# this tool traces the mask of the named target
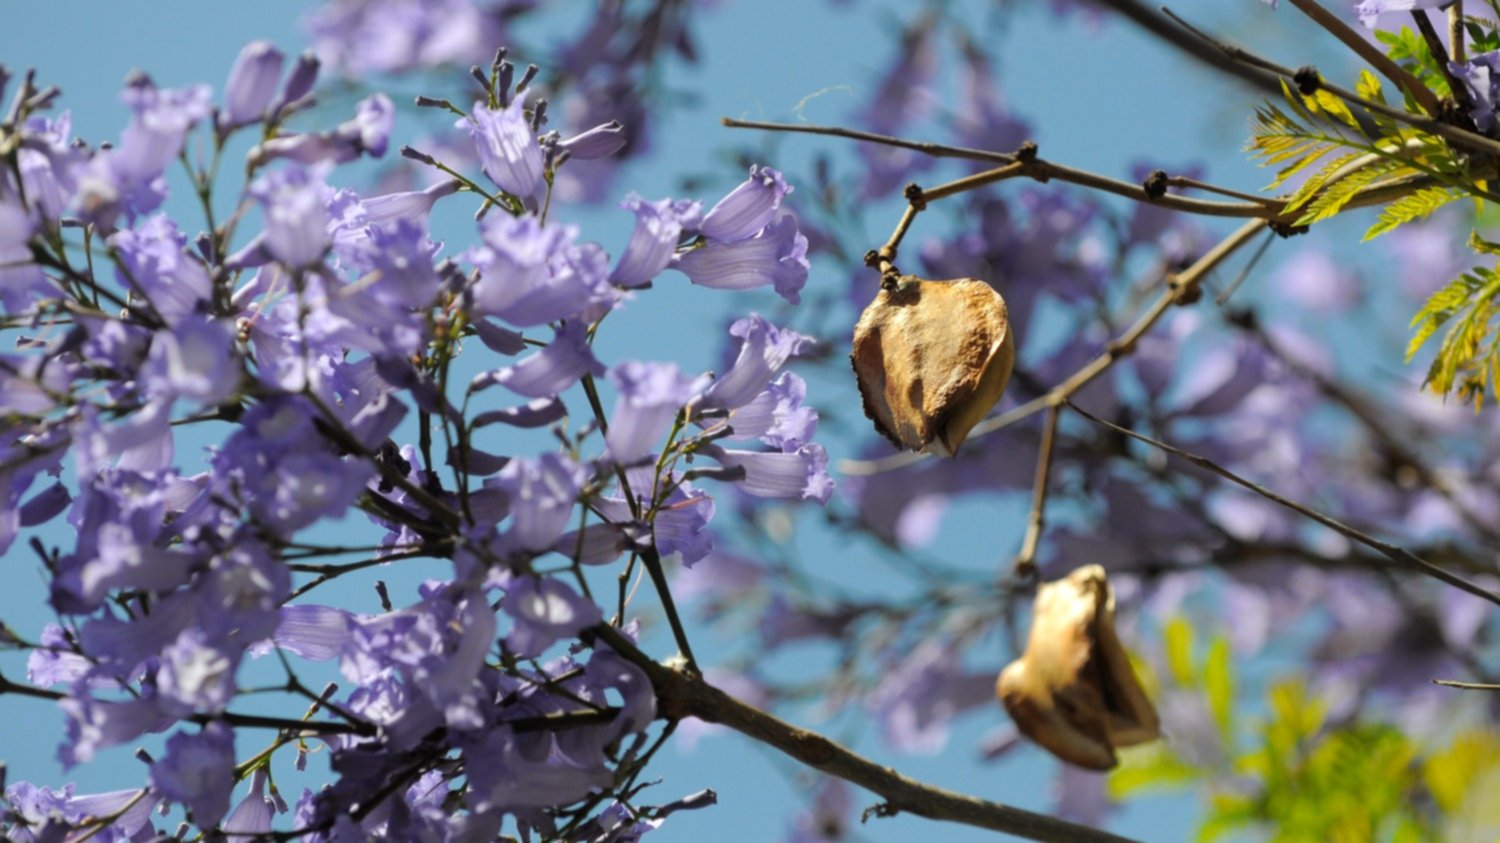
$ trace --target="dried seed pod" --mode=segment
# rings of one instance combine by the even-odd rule
[[[866,413],[879,432],[899,447],[951,457],[977,422],[995,405],[1006,387],[1014,365],[1015,345],[1004,301],[987,283],[973,279],[934,281],[907,275],[886,283],[855,326],[851,358]]]
[[[996,686],[998,696],[1022,733],[1062,760],[1088,769],[1106,770],[1116,766],[1116,748],[1145,743],[1160,736],[1160,723],[1154,707],[1143,691],[1114,629],[1114,598],[1102,566],[1088,565],[1057,581],[1041,585],[1036,596],[1031,629],[1024,655],[1001,671]]]

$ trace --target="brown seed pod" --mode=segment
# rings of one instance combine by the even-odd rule
[[[866,413],[879,432],[899,447],[946,456],[954,455],[974,425],[997,403],[1007,384],[1014,366],[1015,346],[1004,301],[987,283],[973,279],[934,281],[907,275],[886,283],[855,326],[851,358]]]
[[[1151,741],[1161,736],[1158,715],[1141,687],[1115,631],[1114,598],[1102,566],[1090,565],[1077,569],[1064,579],[1041,585],[1036,595],[1031,630],[1024,655],[1001,671],[996,686],[998,697],[1022,733],[1062,760],[1092,770],[1108,770],[1117,764],[1115,749]]]

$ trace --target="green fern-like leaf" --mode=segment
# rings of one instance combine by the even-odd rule
[[[1337,179],[1329,178],[1328,183],[1307,202],[1307,208],[1298,219],[1298,225],[1306,225],[1335,215],[1360,192],[1388,175],[1397,174],[1406,168],[1400,160],[1384,159],[1372,162],[1348,174],[1338,175]]]
[[[1440,328],[1446,327],[1438,350],[1428,370],[1425,386],[1437,393],[1445,395],[1457,391],[1462,399],[1481,407],[1485,393],[1494,385],[1494,373],[1500,366],[1500,350],[1495,333],[1494,318],[1500,311],[1500,273],[1492,269],[1476,269],[1438,291],[1418,313],[1412,323],[1416,331],[1408,348],[1409,358]]]
[[[1469,248],[1477,253],[1500,257],[1500,243],[1496,243],[1488,240],[1480,236],[1477,231],[1471,231],[1467,244]]]
[[[1425,218],[1442,206],[1463,196],[1463,192],[1448,187],[1428,187],[1402,198],[1386,206],[1377,221],[1364,235],[1364,240],[1369,240],[1414,220]]]
[[[1410,322],[1415,332],[1407,347],[1405,358],[1408,364],[1429,338],[1451,318],[1475,292],[1483,287],[1485,282],[1476,274],[1482,270],[1477,269],[1462,275],[1431,295]]]

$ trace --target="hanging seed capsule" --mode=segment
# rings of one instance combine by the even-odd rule
[[[855,326],[851,358],[866,413],[879,432],[899,447],[946,456],[954,455],[972,428],[997,403],[1007,384],[1014,366],[1015,346],[1004,300],[989,284],[973,279],[934,281],[909,275],[888,279]]]
[[[996,686],[998,697],[1022,733],[1062,760],[1092,770],[1108,770],[1117,764],[1115,749],[1152,741],[1160,736],[1160,723],[1154,707],[1143,691],[1115,630],[1114,597],[1102,566],[1090,565],[1077,569],[1064,579],[1041,585],[1036,595],[1031,630],[1024,655],[1001,671]]]

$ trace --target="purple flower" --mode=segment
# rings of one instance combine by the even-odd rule
[[[363,199],[362,204],[367,224],[375,226],[389,226],[401,221],[406,221],[417,225],[425,232],[428,226],[429,215],[438,200],[455,193],[461,185],[456,179],[446,179],[421,190],[393,193]]]
[[[305,268],[320,262],[331,244],[329,233],[330,216],[325,204],[326,186],[306,168],[293,165],[263,175],[251,185],[249,192],[260,202],[265,219],[265,247],[272,257],[293,269]]]
[[[351,636],[350,627],[353,617],[349,612],[337,608],[312,604],[284,605],[279,609],[279,620],[271,640],[261,642],[249,651],[254,655],[259,656],[271,650],[271,641],[277,647],[310,660],[327,660],[339,657]]]
[[[165,756],[151,765],[150,779],[152,786],[164,799],[184,805],[191,814],[194,822],[202,828],[213,828],[228,812],[233,785],[233,768],[235,764],[233,731],[221,723],[211,723],[195,735],[180,731],[167,740]]]
[[[284,61],[284,54],[268,41],[254,41],[244,47],[231,68],[224,92],[224,105],[218,116],[218,124],[221,132],[260,121],[276,92]]]
[[[731,412],[727,422],[734,433],[724,438],[730,440],[759,439],[768,446],[784,451],[793,451],[811,440],[817,428],[818,416],[814,409],[805,405],[806,383],[801,377],[791,372],[784,372],[753,400]]]
[[[803,353],[813,347],[814,339],[788,329],[779,328],[753,312],[749,317],[738,320],[730,326],[729,333],[740,340],[738,353],[724,373],[705,391],[702,406],[707,409],[733,410],[748,405],[764,392],[789,358]]]
[[[467,256],[480,270],[479,280],[471,289],[474,313],[495,316],[519,327],[530,327],[579,316],[595,306],[609,307],[616,297],[602,268],[592,259],[591,249],[573,243],[578,230],[571,226],[544,226],[532,215],[518,218],[492,213],[482,225],[484,246],[468,251]]]
[[[170,590],[186,582],[192,568],[198,561],[195,554],[158,546],[151,536],[142,536],[127,523],[104,522],[87,525],[94,543],[93,554],[75,570],[67,570],[54,581],[54,590],[66,591],[70,599],[79,601],[68,608],[79,609],[97,607],[113,589],[136,589],[154,591]]]
[[[174,326],[189,315],[207,311],[212,303],[212,282],[207,268],[197,259],[185,252],[186,238],[166,214],[156,214],[133,229],[119,230],[108,239],[108,243],[120,256],[120,265],[115,274],[122,286],[137,288],[158,315]]]
[[[216,405],[235,391],[240,379],[239,363],[234,347],[234,336],[224,322],[203,316],[195,316],[181,319],[171,331],[160,332],[155,337],[146,375],[153,392],[190,400],[204,406]]]
[[[746,477],[735,484],[744,492],[755,497],[813,499],[825,505],[832,493],[833,482],[827,470],[828,462],[827,453],[821,445],[811,443],[802,445],[792,452],[757,452],[725,449],[713,444],[699,446],[698,452],[716,460],[727,467],[744,469]]]
[[[25,782],[19,782],[6,789],[5,799],[23,822],[11,823],[5,832],[18,843],[41,841],[83,840],[85,836],[102,841],[136,840],[139,832],[150,831],[150,819],[160,800],[157,796],[134,789],[129,789],[96,794],[74,795],[74,787],[71,783],[58,792]],[[115,818],[101,829],[95,821],[107,817]],[[64,836],[58,822],[75,832]],[[10,816],[0,822],[10,823]]]
[[[726,242],[711,240],[701,247],[677,257],[672,266],[687,275],[692,283],[716,289],[743,290],[770,285],[787,301],[795,304],[800,301],[800,291],[806,282],[810,265],[806,257],[807,239],[798,229],[796,218],[788,213],[768,225],[758,234],[748,239]]]
[[[199,582],[197,601],[200,614],[198,621],[210,635],[235,640],[241,648],[273,634],[279,622],[279,608],[290,592],[290,575],[284,562],[274,556],[263,546],[246,536],[235,536],[229,549],[214,558],[206,575]]]
[[[264,792],[267,775],[264,767],[256,769],[251,778],[250,791],[228,816],[221,830],[232,839],[236,835],[251,835],[270,832],[272,828],[272,820],[275,804],[273,800],[265,796]]]
[[[712,240],[727,242],[743,240],[754,236],[768,225],[775,217],[784,197],[793,190],[778,171],[768,167],[762,168],[752,165],[749,178],[724,197],[707,213],[699,227],[701,232]]]
[[[58,751],[58,758],[65,769],[91,761],[98,750],[134,740],[147,732],[164,728],[169,722],[154,701],[149,699],[130,699],[119,702],[100,701],[87,697],[70,697],[59,700],[58,706],[68,718],[66,726],[66,740]]]
[[[421,660],[412,675],[413,680],[431,702],[441,711],[448,726],[457,729],[479,729],[484,725],[486,708],[485,687],[479,678],[490,649],[495,642],[497,623],[494,613],[481,591],[462,592],[462,605],[457,608],[449,626],[460,631],[443,644],[441,651]]]
[[[347,163],[365,154],[378,158],[385,154],[394,120],[394,105],[385,94],[377,93],[360,101],[356,107],[356,115],[329,132],[290,134],[280,135],[263,142],[250,151],[249,159],[252,163],[261,164],[281,157],[305,165],[328,162]]]
[[[574,592],[566,583],[552,577],[519,576],[512,580],[500,605],[500,610],[513,619],[512,632],[505,638],[508,650],[524,658],[540,656],[556,641],[577,636],[581,631],[602,621],[602,613],[598,606]]]
[[[173,644],[163,652],[161,668],[157,673],[157,683],[160,693],[192,711],[218,712],[225,708],[235,693],[234,677],[239,653],[229,651],[210,641],[202,629],[190,628],[184,630]]]
[[[691,566],[714,550],[714,537],[708,526],[716,512],[713,499],[675,472],[662,477],[662,487],[670,490],[660,502],[656,515],[650,526],[651,538],[657,551],[664,556],[679,554],[684,565]],[[627,501],[622,497],[597,497],[593,503],[600,514],[614,524],[629,524],[633,518]],[[653,472],[649,465],[625,470],[632,489],[638,495],[652,488]]]
[[[523,551],[542,552],[553,547],[569,523],[576,500],[586,478],[583,467],[560,454],[544,454],[537,458],[518,458],[509,462],[495,478],[495,485],[510,497],[512,517],[510,535],[515,547]]]
[[[27,243],[37,226],[24,207],[17,203],[9,201],[8,197],[0,196],[0,304],[9,314],[27,312],[35,299],[56,293],[39,266],[31,262],[31,253]]]
[[[458,121],[455,125],[469,132],[486,175],[503,190],[512,195],[524,198],[534,195],[542,180],[543,162],[540,146],[524,113],[525,96],[518,96],[504,109],[492,109],[482,102],[476,102],[469,116]]]
[[[648,454],[658,445],[682,407],[702,389],[703,382],[691,380],[682,375],[675,364],[661,364],[626,361],[609,370],[609,378],[620,394],[610,419],[610,428],[606,438],[611,459],[628,465]]]
[[[672,260],[682,232],[699,218],[701,209],[698,203],[665,199],[649,203],[632,192],[619,206],[636,214],[636,222],[629,241],[611,276],[612,282],[627,287],[637,287],[649,281],[666,268]]]
[[[111,229],[119,213],[144,214],[154,210],[166,196],[164,172],[181,151],[187,132],[210,111],[210,89],[203,84],[175,90],[157,88],[149,78],[138,75],[128,81],[121,98],[134,112],[116,147],[98,153],[80,170],[75,203],[84,217]]]
[[[565,322],[557,331],[552,342],[543,349],[523,359],[516,364],[479,375],[471,382],[470,391],[477,391],[495,384],[502,385],[514,392],[528,398],[541,398],[553,396],[573,385],[585,374],[602,375],[606,369],[594,356],[588,343],[585,326],[578,320]]]
[[[73,145],[70,113],[64,112],[54,119],[34,115],[24,123],[21,131],[22,145],[17,154],[21,183],[28,204],[40,217],[40,221],[50,228],[58,223],[77,190],[77,173],[86,159],[84,152]]]
[[[503,806],[509,810],[565,805],[610,786],[614,777],[599,746],[566,752],[551,732],[517,734],[508,728],[487,730],[478,741],[464,747],[465,770],[468,775],[472,805],[482,810],[495,806]]]
[[[558,141],[557,146],[570,157],[582,160],[596,159],[610,156],[622,149],[627,141],[623,127],[618,121],[612,120],[606,123],[600,124],[574,136]]]
[[[363,153],[375,158],[383,157],[387,149],[389,136],[393,127],[395,111],[392,101],[384,93],[376,93],[362,100],[357,104],[355,117],[339,126],[335,132],[335,136]]]
[[[512,2],[501,2],[485,9],[467,0],[426,0],[414,3],[407,0],[335,0],[318,6],[302,20],[317,54],[338,72],[355,76],[376,73],[398,72],[452,63],[466,65],[490,59],[496,44],[504,43],[503,12]]]
[[[72,652],[67,638],[59,625],[49,623],[42,630],[39,642],[41,646],[30,653],[27,664],[27,679],[33,684],[44,687],[75,682],[89,672],[92,665],[89,659]]]
[[[307,96],[312,90],[316,82],[322,61],[310,50],[302,53],[288,75],[280,93],[270,108],[272,119],[279,120],[285,109]]]
[[[1474,56],[1465,63],[1449,62],[1449,69],[1464,83],[1471,106],[1470,115],[1479,130],[1485,132],[1493,130],[1496,124],[1496,108],[1500,101],[1500,50]]]

